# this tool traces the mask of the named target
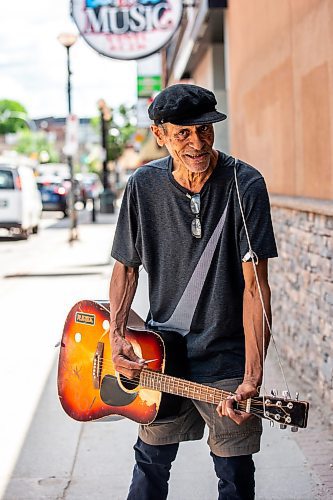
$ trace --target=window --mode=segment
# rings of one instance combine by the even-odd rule
[[[14,189],[14,182],[13,173],[9,170],[1,169],[0,167],[0,190],[3,189]]]

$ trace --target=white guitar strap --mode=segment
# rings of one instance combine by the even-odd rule
[[[263,357],[262,361],[263,371],[263,380],[262,384],[265,388],[265,353],[266,349],[265,342],[265,325],[266,325],[270,333],[272,341],[276,351],[279,364],[280,368],[284,381],[288,393],[290,393],[282,365],[280,357],[275,340],[268,317],[263,298],[262,290],[260,284],[256,267],[259,261],[258,257],[252,248],[243,208],[242,203],[239,187],[237,175],[237,170],[238,160],[235,158],[234,171],[235,183],[238,200],[242,219],[248,245],[249,250],[242,260],[245,262],[251,261],[252,263],[253,269],[258,290],[263,313],[263,332],[262,336],[263,342]]]

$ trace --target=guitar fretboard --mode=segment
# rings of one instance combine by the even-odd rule
[[[201,384],[181,379],[146,369],[141,371],[140,380],[140,384],[147,388],[167,393],[218,405],[220,401],[234,394],[229,392]]]

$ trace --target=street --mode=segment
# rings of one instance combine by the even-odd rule
[[[97,224],[90,224],[90,213],[82,212],[80,216],[79,241],[69,246],[67,221],[44,214],[41,232],[27,241],[10,241],[6,238],[0,238],[1,320],[2,347],[0,357],[0,372],[2,401],[0,423],[1,454],[0,459],[1,495],[4,500],[63,499],[123,500],[126,496],[133,463],[132,447],[136,436],[136,425],[125,419],[111,423],[93,423],[81,424],[72,420],[63,412],[58,401],[56,389],[57,349],[66,315],[73,304],[82,299],[107,299],[111,269],[110,252],[115,226],[116,216],[98,214]],[[257,499],[262,500],[311,500],[316,498],[329,499],[333,491],[332,476],[332,444],[313,413],[308,429],[295,434],[287,430],[270,429],[266,424],[261,454],[256,455],[257,479]],[[198,442],[183,444],[172,471],[169,500],[208,500],[216,498],[216,479],[206,443],[204,439]],[[133,307],[139,314],[144,315],[147,307],[145,274],[141,273],[140,283]],[[280,378],[274,357],[268,362],[267,379],[268,387],[276,387]],[[292,380],[292,390],[298,389],[298,380]],[[314,450],[320,443],[320,454],[314,455]]]

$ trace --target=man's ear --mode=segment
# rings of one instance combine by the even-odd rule
[[[164,133],[162,129],[156,125],[151,125],[151,130],[155,137],[158,145],[161,147],[165,145]]]

